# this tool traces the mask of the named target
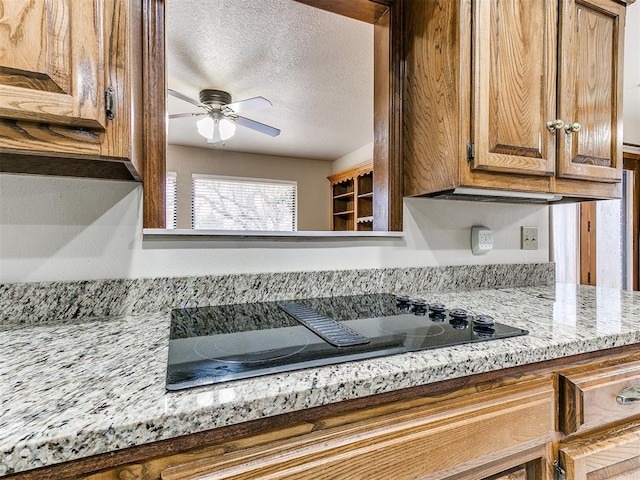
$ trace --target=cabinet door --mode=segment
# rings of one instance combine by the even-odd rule
[[[528,0],[523,2],[491,0],[474,1],[473,121],[473,141],[476,146],[472,169],[541,175],[553,175],[555,171],[555,153],[556,129],[548,130],[547,123],[556,119],[556,59],[557,3],[544,0]]]
[[[80,126],[104,130],[105,122],[104,106],[103,33],[103,0],[0,0],[0,118],[37,121],[52,124]]]
[[[559,146],[557,168],[559,177],[610,182],[620,182],[622,169],[622,76],[625,6],[610,0],[568,0],[562,2],[562,24],[559,42],[560,69],[559,74],[559,117],[566,123],[564,131],[558,135]]]
[[[574,442],[569,445],[560,448],[560,462],[565,470],[567,480],[607,479],[624,480],[640,480],[640,425],[636,424],[626,429],[613,429],[608,432],[597,437]]]
[[[437,479],[453,478],[469,480],[489,477],[485,474],[491,461],[500,463],[493,473],[504,472],[507,468],[544,457],[544,446],[552,439],[555,408],[553,388],[546,378],[534,383],[519,385],[417,408],[394,412],[388,415],[314,432],[278,443],[214,456],[171,466],[162,471],[162,480],[172,480],[268,478],[273,479],[340,479],[395,480],[424,478]]]

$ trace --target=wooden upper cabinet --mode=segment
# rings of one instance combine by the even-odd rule
[[[142,0],[0,0],[0,172],[39,174],[141,180],[142,128]]]
[[[405,0],[403,118],[405,173],[405,196],[447,194],[458,187],[552,194],[576,200],[621,197],[621,127],[623,48],[625,5],[617,0],[538,0],[516,1],[482,0]]]
[[[556,118],[556,38],[557,10],[552,3],[544,0],[510,1],[491,0],[474,2],[473,8],[474,24],[474,50],[475,64],[473,80],[473,97],[476,113],[473,119],[475,150],[471,168],[491,171],[545,175],[553,175],[555,171],[555,129],[551,133],[545,125]]]
[[[558,51],[560,56],[559,91],[559,116],[566,124],[559,136],[558,161],[558,177],[614,182],[620,182],[622,174],[622,130],[620,126],[622,119],[623,52],[625,7],[613,1],[594,0],[580,1],[571,0],[562,2],[562,27]]]
[[[58,124],[82,126],[100,130],[105,129],[104,101],[105,83],[103,62],[104,54],[104,1],[40,0],[0,0],[0,98],[0,117]]]

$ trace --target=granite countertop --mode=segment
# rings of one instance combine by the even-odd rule
[[[131,315],[91,320],[3,327],[0,361],[0,476],[12,473],[169,438],[293,411],[458,377],[640,342],[640,293],[600,288],[560,284],[553,286],[509,288],[423,294],[430,301],[490,314],[499,322],[530,330],[527,336],[398,355],[286,373],[175,392],[164,391],[170,315],[166,313]]]

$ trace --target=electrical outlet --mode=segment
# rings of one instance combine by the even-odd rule
[[[471,245],[473,254],[482,254],[486,253],[492,249],[493,245],[493,237],[492,230],[486,227],[480,226],[473,226],[471,232]]]
[[[538,227],[527,227],[521,226],[521,249],[526,250],[538,250]]]

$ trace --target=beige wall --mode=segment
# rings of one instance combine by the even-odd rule
[[[332,163],[325,161],[231,152],[206,148],[199,148],[169,145],[167,153],[167,170],[177,172],[178,206],[178,228],[190,228],[191,210],[191,173],[297,181],[298,190],[298,230],[330,230],[330,191],[327,176],[331,175]]]

